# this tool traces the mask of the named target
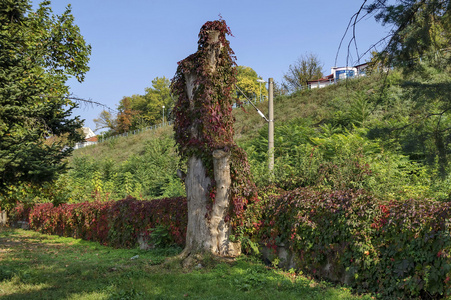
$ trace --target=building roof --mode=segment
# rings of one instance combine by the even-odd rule
[[[331,75],[330,73],[330,75],[320,78],[321,79],[311,80],[307,81],[307,84],[321,82],[328,82],[334,78],[332,73]]]
[[[94,137],[86,138],[86,141],[91,142],[98,142],[98,137],[96,136],[92,136]]]
[[[87,140],[92,137],[95,137],[96,136],[94,132],[88,127],[82,127],[83,133],[86,140]]]

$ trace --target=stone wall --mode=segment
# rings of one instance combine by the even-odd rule
[[[8,220],[7,216],[6,211],[0,211],[0,226],[6,226],[8,222]]]

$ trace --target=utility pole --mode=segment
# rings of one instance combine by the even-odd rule
[[[256,110],[259,115],[268,122],[268,159],[270,178],[273,174],[274,162],[274,110],[273,103],[274,83],[273,78],[269,78],[268,83],[268,98],[269,118],[266,117],[253,103],[240,88],[236,84],[235,86],[246,98],[249,102]],[[263,80],[259,79],[257,82],[263,81]]]
[[[269,112],[268,129],[268,144],[269,166],[270,174],[271,176],[273,171],[274,165],[274,114],[273,99],[273,95],[274,85],[273,78],[269,78],[268,81],[268,108]]]
[[[261,79],[259,79],[256,81],[260,83],[260,100],[258,101],[262,102],[262,99],[261,86],[262,83],[265,83],[265,81]]]

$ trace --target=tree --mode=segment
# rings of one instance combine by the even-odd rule
[[[182,256],[186,256],[185,263],[189,264],[195,253],[205,252],[221,256],[237,256],[240,252],[240,246],[229,238],[235,226],[242,221],[243,213],[248,203],[256,198],[255,187],[250,176],[249,166],[245,152],[234,143],[233,136],[232,93],[236,82],[233,53],[226,38],[230,31],[224,20],[204,23],[199,34],[198,51],[180,62],[172,84],[172,92],[179,97],[174,109],[175,117],[174,131],[179,152],[187,161],[187,173],[185,177],[185,184],[188,203],[188,221],[186,243]]]
[[[74,22],[70,7],[60,16],[51,15],[50,1],[44,1],[34,13],[28,0],[2,0],[0,6],[0,192],[4,192],[9,186],[24,183],[37,184],[52,180],[67,167],[64,159],[70,155],[72,150],[69,146],[83,138],[76,130],[82,126],[82,121],[77,117],[70,117],[76,104],[68,99],[68,88],[65,83],[69,76],[74,76],[82,83],[85,73],[90,69],[87,65],[91,48],[87,45]],[[64,136],[67,143],[58,142],[46,144],[45,140],[52,136]]]
[[[105,128],[109,128],[111,134],[120,133],[161,123],[163,116],[163,107],[164,105],[165,117],[166,120],[170,119],[170,113],[174,105],[174,101],[171,95],[170,86],[170,82],[165,76],[152,79],[152,86],[145,89],[146,93],[142,95],[135,94],[131,96],[124,97],[119,103],[118,112],[115,119],[107,110],[102,111],[98,118],[93,121],[96,123],[96,130]]]
[[[317,79],[323,77],[322,68],[322,64],[319,60],[316,55],[312,54],[309,54],[300,56],[294,64],[289,66],[288,72],[283,76],[284,80],[284,87],[291,92],[303,89],[307,86],[307,81]]]
[[[143,118],[150,124],[154,124],[162,122],[163,113],[162,115],[163,106],[165,106],[165,114],[167,118],[174,105],[174,101],[171,96],[170,85],[170,80],[163,76],[164,77],[157,77],[152,80],[152,86],[145,89],[146,93],[144,97],[146,104],[145,110],[143,110]]]
[[[284,84],[281,84],[275,81],[274,82],[274,89],[273,93],[274,97],[285,95],[289,92],[288,91]]]
[[[243,66],[236,66],[237,76],[237,81],[236,85],[237,85],[239,89],[237,92],[238,97],[241,101],[245,101],[249,100],[259,99],[267,96],[267,90],[264,85],[262,87],[260,83],[256,80],[261,79],[253,69],[249,67]]]
[[[120,102],[120,104],[118,108],[119,110],[116,121],[117,121],[117,125],[115,131],[118,133],[123,133],[134,129],[135,118],[140,112],[134,109],[130,98],[128,97],[124,97]]]
[[[383,50],[376,55],[372,63],[378,66],[395,67],[403,71],[403,79],[398,81],[402,92],[403,108],[410,107],[409,113],[400,124],[392,123],[386,128],[376,130],[390,133],[390,139],[394,136],[399,140],[404,150],[413,158],[436,166],[439,174],[443,179],[447,176],[449,160],[451,133],[450,113],[451,109],[449,98],[450,90],[450,70],[451,17],[450,12],[451,2],[447,0],[397,0],[389,3],[385,0],[365,0],[357,13],[351,18],[350,27],[356,27],[363,13],[375,15],[376,20],[391,27],[390,33],[374,45],[384,44]],[[388,81],[382,88],[386,89],[390,87]],[[351,41],[356,40],[354,35]]]
[[[107,129],[113,132],[116,130],[117,126],[117,119],[113,117],[113,116],[109,111],[105,110],[104,110],[100,113],[99,118],[92,120],[96,123],[96,127],[95,131],[103,129]]]
[[[380,21],[384,26],[388,24],[392,28],[387,36],[374,44],[374,46],[381,44],[385,47],[379,54],[381,61],[385,61],[392,66],[395,65],[406,67],[415,65],[417,59],[431,54],[435,56],[440,55],[449,50],[449,46],[451,41],[451,17],[450,12],[451,2],[447,0],[397,0],[389,4],[387,0],[375,0],[371,1],[365,0],[359,10],[351,19],[350,26],[355,28],[360,20],[364,18],[360,14],[374,14],[377,21]],[[355,41],[355,36],[351,39]]]

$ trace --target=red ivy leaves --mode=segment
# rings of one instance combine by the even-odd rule
[[[179,97],[174,109],[175,117],[174,127],[176,140],[180,154],[186,158],[193,156],[201,158],[207,170],[207,177],[214,179],[212,155],[214,150],[221,149],[231,152],[231,160],[232,182],[233,186],[231,212],[232,218],[231,222],[233,226],[240,224],[239,220],[248,203],[257,200],[256,189],[251,177],[246,153],[236,145],[233,139],[234,132],[233,128],[234,118],[232,114],[232,105],[234,101],[232,95],[233,87],[236,82],[235,57],[226,36],[231,35],[231,31],[224,20],[208,21],[202,27],[199,34],[198,51],[178,63],[177,71],[172,81],[171,88],[173,93]],[[194,75],[196,79],[194,83],[193,99],[191,103],[186,90],[186,78],[188,74]],[[216,65],[214,72],[210,69],[210,59],[208,54],[214,50]],[[212,43],[210,39],[211,31],[217,31],[219,35],[217,43]],[[208,195],[212,203],[215,197],[214,183]]]
[[[300,259],[300,267],[306,271],[315,273],[319,276],[331,276],[321,271],[327,265],[333,265],[332,276],[345,274],[346,270],[354,270],[347,275],[359,274],[348,283],[359,291],[379,293],[383,298],[417,298],[424,293],[437,298],[451,290],[451,283],[448,278],[451,264],[451,238],[450,233],[451,203],[412,199],[388,202],[375,198],[370,194],[361,190],[327,191],[316,191],[310,188],[301,188],[278,196],[273,196],[263,201],[261,208],[264,222],[258,233],[257,240],[265,242],[272,248],[276,242],[285,242]]]
[[[172,241],[180,246],[184,246],[187,221],[187,209],[186,198],[181,197],[160,199],[149,201],[136,200],[130,196],[120,201],[98,202],[87,202],[72,204],[65,204],[55,207],[50,203],[36,205],[29,213],[30,228],[44,233],[75,237],[99,242],[103,244],[118,247],[134,247],[140,234],[148,236],[154,227],[163,226],[169,230]]]

